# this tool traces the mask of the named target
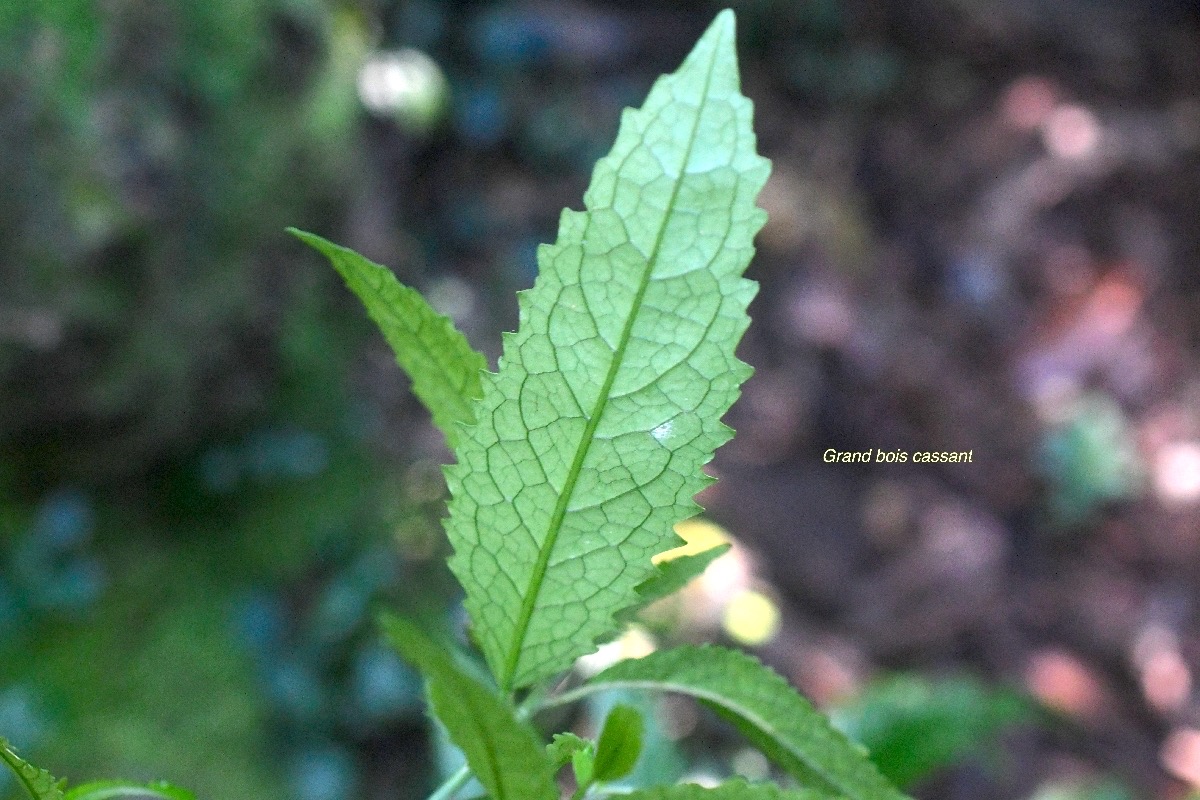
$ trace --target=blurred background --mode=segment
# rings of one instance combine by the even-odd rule
[[[15,1],[0,10],[0,734],[60,776],[166,778],[210,799],[365,800],[424,797],[456,757],[424,720],[419,679],[382,646],[371,619],[379,603],[432,605],[462,623],[442,529],[444,446],[365,314],[326,264],[282,231],[296,224],[358,249],[422,290],[492,358],[517,316],[512,293],[533,283],[536,244],[552,240],[561,207],[578,207],[593,162],[611,146],[622,106],[639,104],[655,75],[675,68],[722,3],[383,0]],[[1200,273],[1200,11],[1191,0],[915,0],[745,0],[736,3],[745,93],[755,101],[760,150],[775,166],[760,203],[771,213],[749,273],[763,284],[740,355],[758,369],[728,419],[740,435],[719,453],[705,518],[680,527],[694,546],[730,539],[736,546],[677,601],[663,603],[581,669],[683,640],[720,640],[756,651],[872,750],[882,770],[920,799],[1177,800],[1200,785]],[[770,766],[728,728],[685,702],[609,697],[551,724],[587,732],[607,702],[640,702],[652,724],[638,779],[769,777]],[[822,464],[826,450],[973,450],[971,465]]]

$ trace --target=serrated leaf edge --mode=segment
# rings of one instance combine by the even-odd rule
[[[729,543],[723,543],[697,553],[681,556],[658,564],[654,573],[635,588],[639,597],[637,606],[631,610],[635,612],[657,601],[675,594],[703,573],[710,564],[730,551],[733,546]],[[676,573],[681,573],[687,577],[680,581]]]
[[[660,258],[662,245],[670,217],[666,215],[660,224],[627,317],[603,382],[552,510],[545,537],[540,544],[516,618],[506,652],[497,655],[498,664],[493,664],[489,653],[489,663],[495,671],[502,692],[509,693],[533,680],[518,673],[528,634],[545,581],[548,568],[588,454],[628,348],[631,336],[645,300],[645,296]],[[704,108],[709,101],[714,73],[723,56],[729,52],[736,65],[736,53],[731,42],[734,35],[734,18],[732,12],[721,12],[698,43],[712,37],[704,72],[703,88],[680,163],[686,167],[692,157]],[[587,225],[591,223],[590,213],[567,209],[563,213],[559,234],[560,241],[568,219],[582,217]],[[687,172],[681,170],[674,182],[666,208],[673,208]],[[746,303],[757,289],[753,282],[741,277],[738,291],[747,293]],[[753,372],[751,367],[734,357],[734,366],[740,372],[738,384]],[[526,318],[526,307],[531,290],[517,292],[522,321]],[[445,472],[453,493],[457,474],[462,462],[461,456],[458,464]],[[609,629],[617,628],[619,607],[605,614]],[[717,420],[714,433],[723,433],[726,442],[734,431]],[[507,331],[503,336],[506,354],[517,334]],[[491,380],[503,374],[506,358],[501,356],[498,372],[487,375]],[[638,603],[635,587],[630,590],[626,607]],[[683,514],[677,522],[702,510],[692,499],[691,514]],[[710,476],[700,475],[701,488],[713,482]],[[458,550],[451,560],[451,569],[457,573]],[[748,316],[741,324],[741,332],[749,325]],[[678,72],[661,77],[660,81],[674,77]],[[654,567],[647,562],[646,576]],[[735,399],[739,391],[735,388],[731,391]],[[766,220],[763,213],[759,226]],[[624,113],[637,113],[633,108]]]
[[[399,366],[410,378],[413,392],[426,408],[452,448],[460,441],[463,430],[474,424],[474,408],[481,394],[480,377],[486,370],[486,358],[472,347],[464,335],[449,317],[436,311],[417,290],[399,281],[388,267],[377,263],[351,249],[309,232],[289,226],[286,231],[325,257],[344,280],[347,286],[359,299],[393,351]],[[391,290],[395,290],[417,310],[418,324],[416,329],[412,329],[412,320],[404,319],[396,308],[382,299],[380,287],[368,287],[377,300],[374,304],[356,288],[356,278],[366,278],[362,273],[345,270],[335,256],[361,260]],[[456,361],[466,377],[464,386],[448,380],[444,384],[457,401],[453,406],[434,402],[437,389],[431,385],[431,377],[422,371],[418,374],[410,368],[411,360],[419,357],[427,360],[445,372],[447,363]],[[445,345],[436,353],[424,348],[407,350],[392,341],[391,328],[400,329],[418,341],[422,324],[436,327]]]
[[[501,687],[506,691],[511,690],[527,631],[543,585],[546,570],[584,464],[607,405],[617,376],[624,363],[632,332],[643,305],[650,281],[659,257],[664,236],[668,227],[669,215],[664,215],[641,277],[639,287],[632,303],[606,376],[588,420],[552,515],[548,533],[540,549],[528,590],[524,595],[513,641],[505,663],[504,674],[499,678]],[[690,160],[703,111],[702,104],[695,115],[681,162],[685,166]],[[714,46],[701,97],[707,98],[719,50]],[[683,171],[672,186],[672,193],[666,207],[674,207],[684,176]]]
[[[837,778],[831,776],[805,752],[790,745],[788,738],[782,735],[776,725],[758,714],[750,711],[724,693],[677,680],[640,678],[612,678],[607,676],[629,662],[620,662],[590,679],[585,685],[544,701],[539,708],[547,708],[574,702],[590,694],[614,688],[636,689],[684,694],[734,714],[771,738],[774,743],[808,770],[810,774],[827,783],[829,789],[844,795],[846,791],[837,785]],[[766,679],[789,691],[810,710],[815,719],[819,719],[831,735],[844,742],[845,746],[857,750],[861,759],[860,767],[877,777],[881,787],[887,787],[886,800],[907,800],[907,796],[890,785],[867,756],[865,749],[845,737],[830,725],[827,718],[814,708],[777,672],[754,657],[741,651],[707,644],[699,646],[684,646],[668,651],[661,651],[645,658],[652,658],[656,655],[682,658],[690,652],[695,660],[704,660],[709,653],[727,654],[760,671]],[[852,795],[857,800],[879,800],[874,796]]]
[[[48,770],[37,767],[20,757],[5,739],[0,738],[0,758],[11,771],[33,800],[63,800],[63,788],[65,780],[56,779]]]

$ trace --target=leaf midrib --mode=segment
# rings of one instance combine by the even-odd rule
[[[497,752],[491,733],[485,726],[480,723],[476,722],[475,727],[480,735],[480,739],[483,743],[484,754],[490,771],[496,786],[497,792],[500,796],[497,800],[506,800],[507,793],[504,778],[505,774],[500,763],[500,757]]]
[[[680,168],[680,173],[675,182],[641,280],[593,411],[589,418],[557,502],[526,593],[500,682],[500,689],[507,694],[513,690],[513,683],[526,636],[554,547],[589,449],[609,399],[609,395],[623,361],[635,322],[640,314],[641,307],[659,256],[664,237],[689,163],[702,115],[709,98],[709,91],[722,40],[718,38],[714,45],[703,88]]]
[[[57,792],[59,797],[63,796],[59,788],[53,785],[53,777],[47,772],[23,760],[1,740],[0,743],[0,757],[15,776],[19,784],[23,786],[31,797],[36,798],[47,796],[37,784],[46,779],[52,782],[49,792],[53,793]]]

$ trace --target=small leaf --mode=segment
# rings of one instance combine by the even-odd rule
[[[643,723],[640,713],[630,706],[617,705],[608,714],[596,747],[595,765],[593,774],[596,781],[611,781],[623,777],[632,771],[641,752]]]
[[[806,785],[855,800],[902,800],[905,796],[889,784],[859,748],[839,732],[780,676],[747,653],[712,646],[685,646],[618,663],[591,679],[587,686],[635,688],[682,693],[696,698],[730,720],[769,757]]]
[[[394,352],[398,362],[411,379],[413,392],[431,413],[434,422],[452,447],[459,441],[459,424],[471,424],[475,421],[474,406],[482,393],[480,375],[486,364],[485,358],[473,348],[448,318],[436,312],[417,291],[400,283],[389,268],[370,261],[354,251],[330,242],[316,235],[289,227],[289,232],[324,254],[365,306]]]
[[[426,677],[432,710],[445,727],[450,738],[462,751],[471,769],[493,800],[559,800],[553,768],[545,750],[530,727],[517,719],[510,704],[468,676],[454,661],[448,650],[439,646],[411,622],[390,614],[383,616],[381,621],[386,634],[403,658],[416,667]]]
[[[868,746],[881,772],[898,786],[907,787],[936,771],[988,750],[1002,730],[1010,726],[1037,722],[1037,714],[1031,701],[1008,689],[991,687],[972,677],[951,677],[933,680],[914,674],[899,674],[873,684],[852,701],[831,712],[833,724],[852,738]]]
[[[63,786],[65,782],[54,778],[48,771],[34,766],[17,755],[5,739],[0,738],[0,759],[6,764],[16,777],[18,782],[26,791],[33,800],[63,800]]]
[[[96,781],[74,787],[66,793],[64,800],[195,800],[195,795],[188,791],[162,782],[140,785],[115,781]]]
[[[595,755],[590,748],[573,751],[571,759],[572,767],[577,786],[582,787],[589,787],[595,779]]]
[[[585,211],[564,211],[555,244],[538,249],[539,275],[533,288],[521,294],[519,331],[506,335],[497,373],[485,373],[477,424],[465,432],[446,473],[452,496],[446,528],[455,552],[449,565],[464,587],[475,634],[501,689],[508,693],[562,672],[618,626],[615,615],[638,602],[637,588],[655,572],[651,557],[679,543],[672,526],[697,512],[694,495],[712,481],[701,470],[733,432],[720,422],[752,370],[735,356],[736,345],[749,323],[746,309],[758,287],[742,275],[754,251],[753,238],[767,217],[754,201],[769,174],[770,163],[755,152],[751,102],[740,93],[733,12],[721,12],[676,72],[658,79],[641,109],[625,111],[612,151],[597,163],[584,199]]]
[[[682,556],[658,564],[656,573],[637,587],[639,598],[639,608],[677,592],[704,572],[710,564],[730,550],[731,544],[723,544],[695,554]]]
[[[666,787],[655,787],[637,790],[621,796],[623,800],[836,800],[836,796],[826,794],[810,789],[798,789],[785,790],[773,784],[761,783],[750,783],[737,779],[712,788],[707,788],[694,784],[682,784]]]
[[[593,748],[593,743],[572,733],[568,732],[554,735],[551,743],[546,746],[547,755],[556,769],[560,768],[570,761],[576,751]]]

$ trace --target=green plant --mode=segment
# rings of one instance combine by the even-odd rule
[[[699,510],[692,498],[708,481],[701,468],[733,433],[720,422],[751,370],[734,356],[756,286],[742,277],[765,214],[754,205],[770,167],[755,151],[751,103],[739,93],[732,11],[719,16],[678,71],[656,83],[642,109],[626,113],[612,153],[597,164],[582,212],[564,211],[557,243],[539,251],[540,276],[533,289],[520,295],[520,327],[505,338],[504,355],[495,374],[453,326],[385,268],[311,234],[293,232],[328,256],[384,332],[419,396],[454,449],[457,463],[445,470],[452,496],[447,531],[455,552],[450,566],[464,587],[473,635],[488,665],[483,671],[456,645],[397,615],[382,618],[388,640],[425,676],[431,708],[468,762],[432,796],[443,800],[455,796],[473,775],[494,800],[552,800],[559,797],[557,775],[569,762],[574,776],[573,800],[596,795],[634,769],[641,748],[642,722],[638,711],[625,705],[610,710],[596,742],[561,732],[546,746],[529,721],[538,714],[614,688],[688,694],[730,721],[803,788],[733,781],[711,789],[693,785],[640,788],[634,800],[754,800],[758,798],[892,800],[902,798],[865,756],[775,673],[745,653],[714,647],[684,647],[621,663],[566,691],[555,688],[555,678],[615,632],[634,610],[679,588],[721,553],[710,551],[655,567],[650,558],[679,543],[672,526]],[[47,772],[28,764],[0,740],[0,756],[33,800],[97,800],[122,797],[189,798],[191,794],[162,784],[91,783],[68,790]]]
[[[26,502],[59,484],[92,486],[140,478],[181,462],[202,443],[263,422],[265,415],[286,413],[291,391],[328,383],[326,351],[352,334],[312,297],[313,272],[292,268],[277,274],[272,249],[283,224],[316,213],[357,174],[351,147],[359,105],[354,85],[357,62],[371,34],[337,3],[250,0],[228,3],[97,4],[91,0],[20,1],[0,7],[0,149],[9,155],[0,164],[0,374],[0,444],[7,467],[21,473],[10,494]],[[339,398],[326,388],[307,400],[306,414]]]
[[[143,785],[114,781],[96,781],[66,789],[65,781],[54,778],[48,771],[36,767],[24,760],[11,748],[6,740],[0,737],[0,760],[11,770],[18,782],[33,800],[121,800],[125,798],[132,800],[195,800],[194,795],[187,791],[161,782]]]
[[[837,727],[868,747],[880,771],[897,786],[908,788],[939,770],[972,757],[986,759],[999,751],[995,744],[1001,733],[1014,726],[1038,723],[1038,711],[1031,700],[1013,691],[990,687],[976,678],[961,676],[932,679],[914,674],[900,673],[869,685],[861,694],[830,712]]]
[[[553,800],[560,797],[555,775],[570,762],[575,776],[574,798],[594,795],[632,769],[639,749],[640,717],[630,708],[611,712],[596,743],[562,733],[546,748],[529,721],[539,713],[615,687],[690,695],[729,720],[804,788],[735,782],[711,789],[692,785],[638,789],[630,797],[640,800],[849,797],[859,800],[902,799],[865,756],[778,675],[747,654],[715,647],[680,648],[617,664],[578,687],[555,693],[554,680],[615,632],[631,610],[686,583],[713,558],[710,552],[657,569],[650,558],[678,544],[673,525],[700,510],[691,498],[710,481],[701,468],[733,433],[719,421],[752,370],[734,356],[757,285],[742,277],[765,214],[754,202],[769,173],[769,163],[755,152],[751,102],[740,94],[732,11],[719,15],[677,72],[658,80],[641,109],[626,111],[612,152],[597,163],[582,211],[563,212],[557,243],[538,250],[540,274],[534,288],[520,294],[520,329],[504,338],[504,353],[494,374],[456,329],[387,269],[315,235],[292,231],[327,256],[381,328],[419,396],[454,449],[457,463],[445,470],[451,494],[446,529],[455,552],[449,564],[464,588],[473,638],[485,657],[488,675],[457,647],[398,615],[383,616],[387,638],[426,678],[431,708],[468,763],[432,796],[455,797],[473,774],[493,800]]]

